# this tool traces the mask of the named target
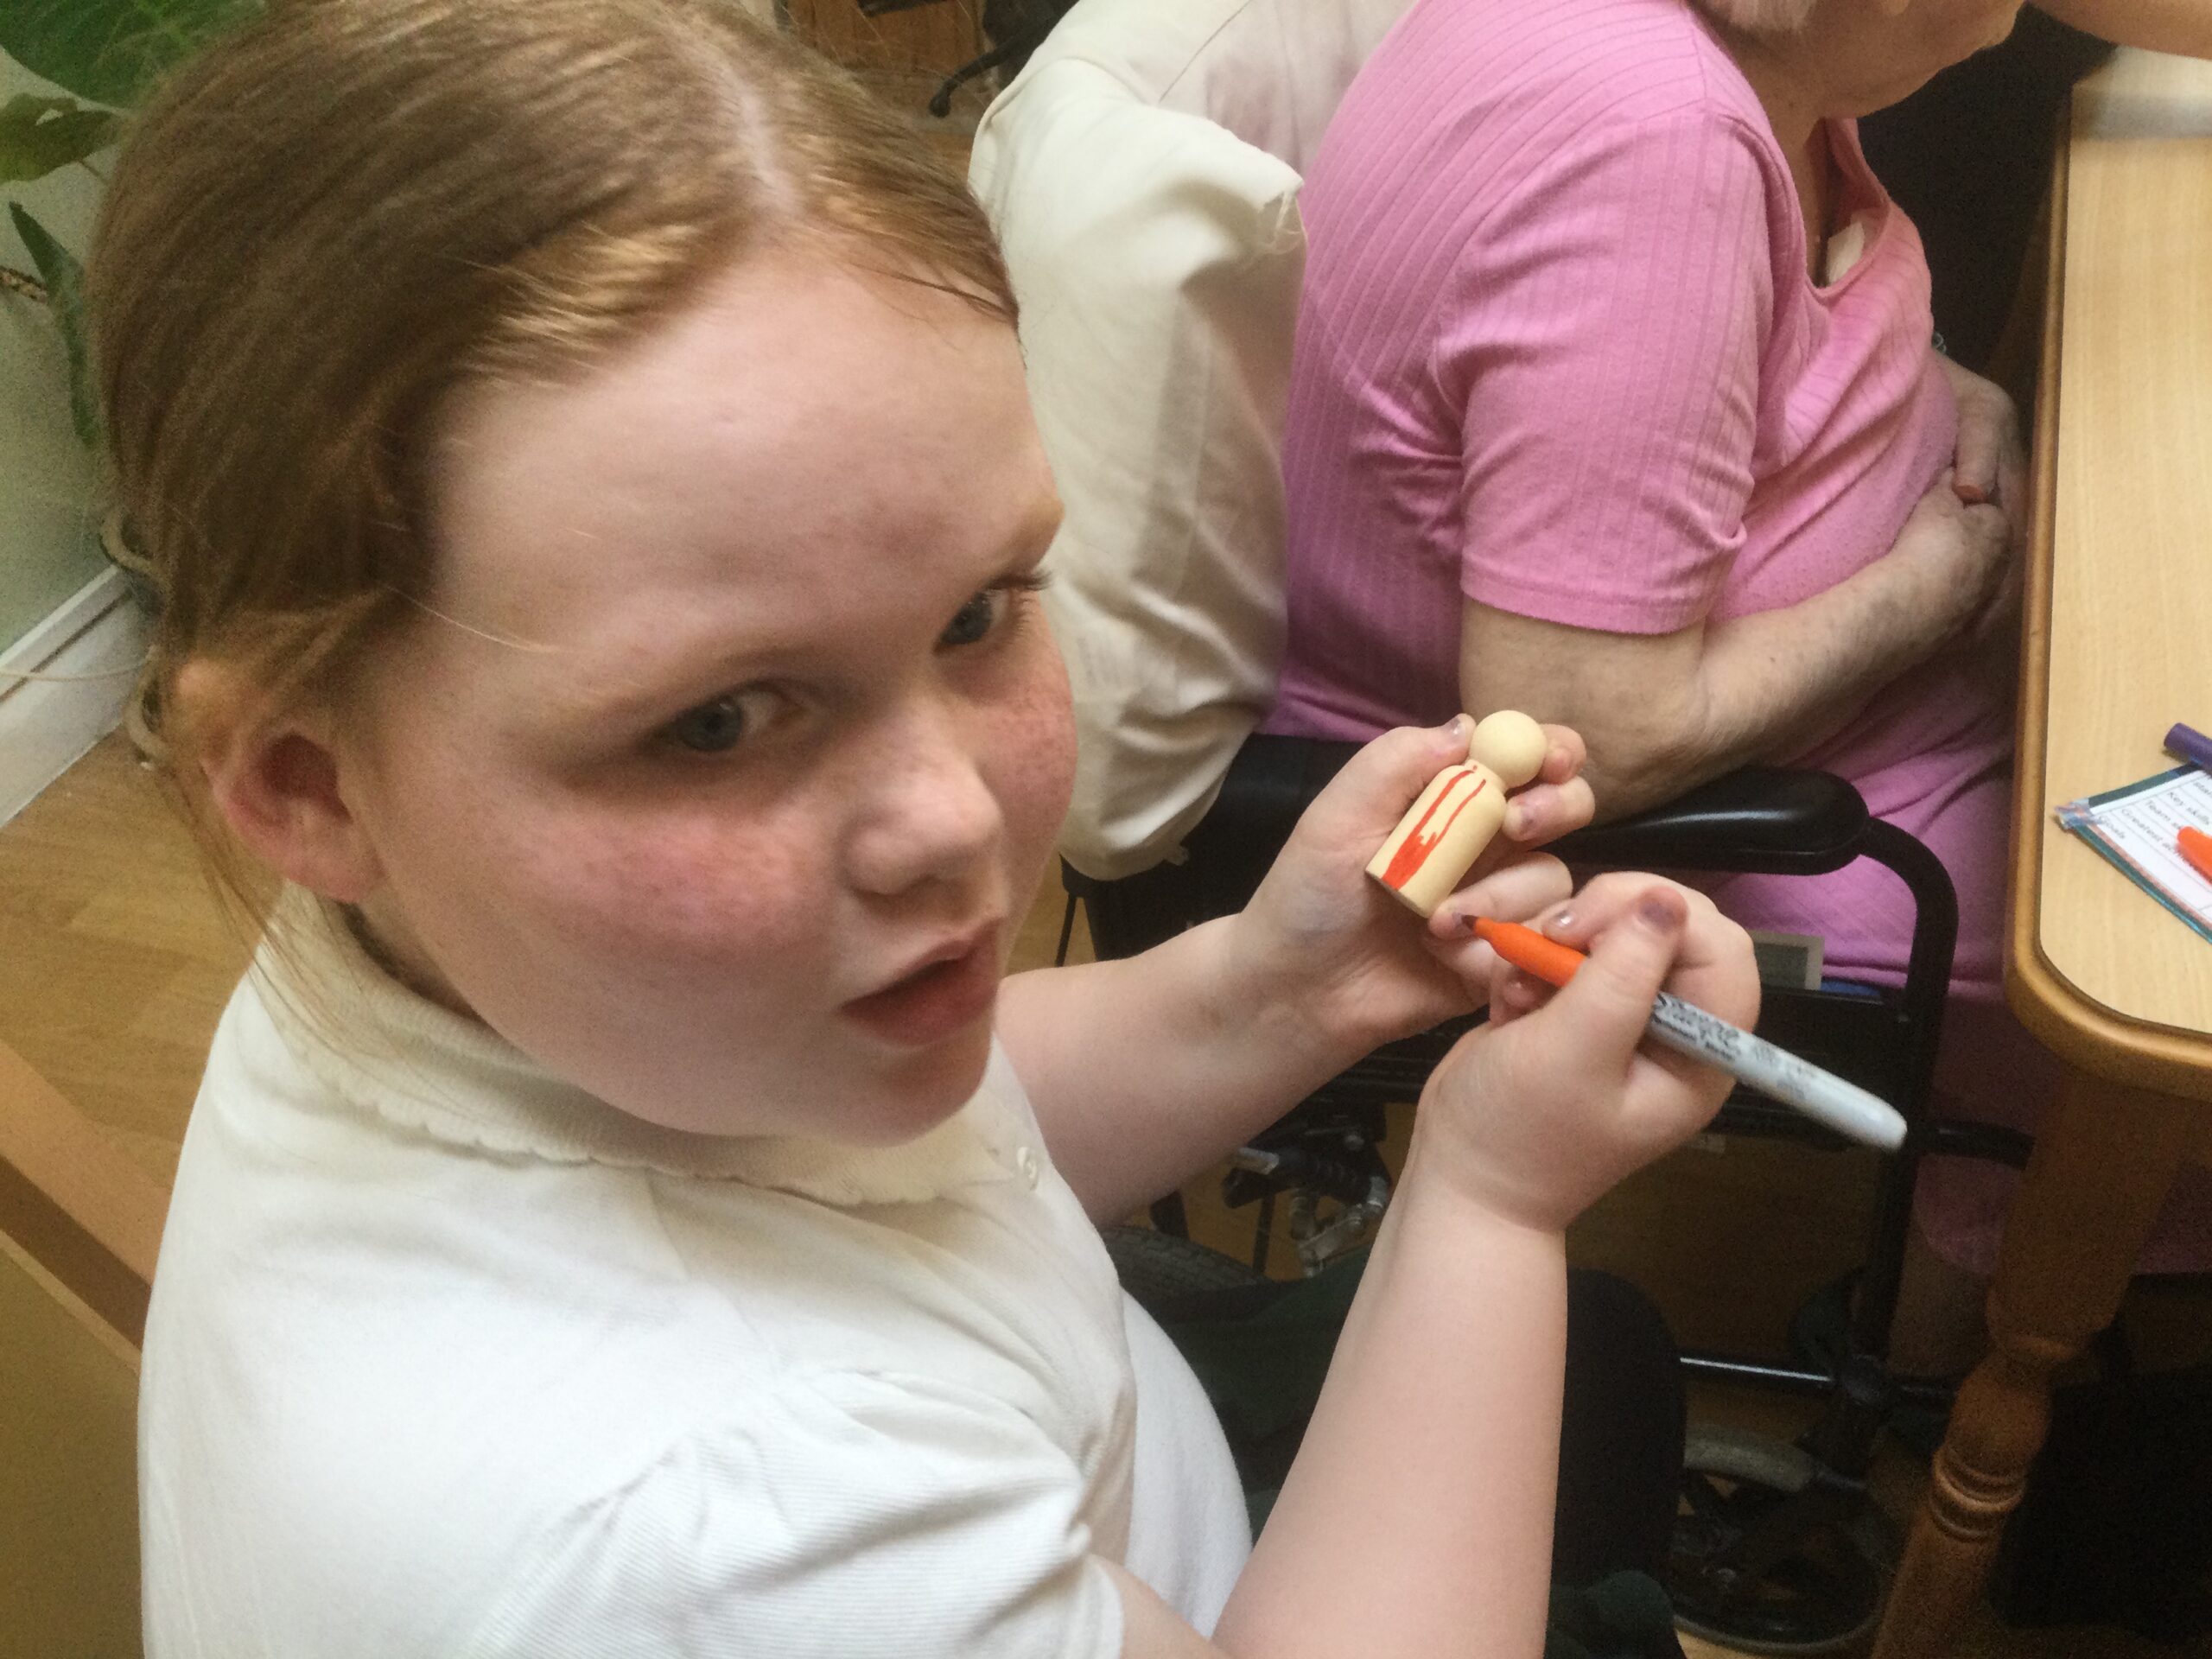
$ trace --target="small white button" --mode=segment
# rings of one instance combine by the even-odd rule
[[[1027,1145],[1018,1148],[1015,1160],[1017,1168],[1028,1186],[1033,1189],[1038,1185],[1040,1175],[1039,1161],[1034,1151]]]

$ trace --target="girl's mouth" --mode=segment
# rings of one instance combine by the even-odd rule
[[[959,954],[934,960],[874,993],[846,1003],[840,1011],[879,1039],[901,1047],[925,1047],[958,1033],[988,1014],[995,1002],[999,977],[995,929],[985,929],[970,937]]]

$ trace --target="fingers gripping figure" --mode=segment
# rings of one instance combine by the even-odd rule
[[[1510,792],[1535,781],[1544,761],[1548,741],[1541,725],[1526,714],[1502,709],[1477,723],[1469,741],[1467,760],[1439,772],[1367,866],[1368,873],[1408,906],[1426,918],[1453,892],[1503,825]]]

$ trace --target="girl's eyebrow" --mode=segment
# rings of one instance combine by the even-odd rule
[[[562,691],[549,695],[545,706],[550,717],[562,727],[596,727],[628,722],[651,715],[673,715],[702,700],[774,675],[795,660],[819,653],[819,641],[763,636],[734,626],[683,659],[695,666],[650,678],[652,666],[638,670],[614,682],[602,677],[596,685],[582,685],[564,677]],[[1057,496],[1047,496],[1022,517],[1002,542],[990,569],[978,580],[977,592],[1036,566],[1057,536],[1065,514]],[[488,639],[538,652],[558,652],[563,647],[531,645],[471,628]],[[652,665],[665,664],[670,659],[664,654],[648,659]]]
[[[652,649],[621,649],[596,662],[574,652],[556,685],[544,693],[542,705],[551,721],[564,727],[589,728],[673,715],[721,694],[785,674],[800,672],[836,655],[835,646],[819,637],[774,629],[764,631],[747,620],[732,618],[709,634],[703,630],[680,641],[659,640]]]
[[[569,695],[554,694],[547,699],[548,712],[556,722],[566,726],[598,726],[677,713],[696,702],[766,677],[778,654],[754,648],[735,648],[697,655],[697,668],[649,678],[651,667],[617,681],[604,677],[594,685],[575,685]]]

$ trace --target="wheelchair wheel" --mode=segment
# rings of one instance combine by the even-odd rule
[[[1897,1546],[1886,1519],[1863,1500],[1840,1520],[1813,1489],[1819,1471],[1815,1458],[1795,1446],[1732,1427],[1693,1425],[1686,1444],[1681,1503],[1670,1551],[1667,1585],[1679,1629],[1745,1653],[1782,1656],[1826,1654],[1862,1643],[1878,1619]],[[1779,1556],[1751,1582],[1715,1560],[1770,1522],[1795,1534]]]
[[[1122,1287],[1139,1305],[1153,1313],[1194,1295],[1268,1285],[1274,1281],[1243,1262],[1186,1238],[1145,1227],[1117,1225],[1102,1228],[1102,1236]]]

